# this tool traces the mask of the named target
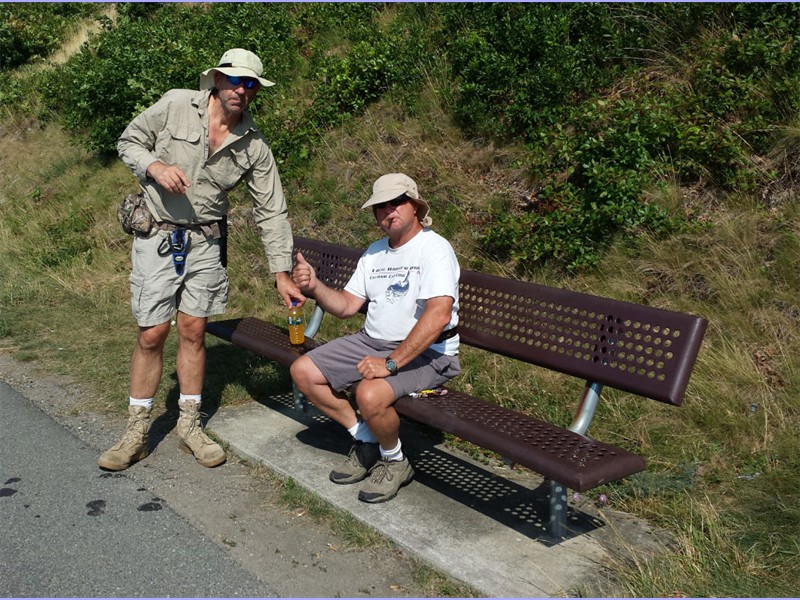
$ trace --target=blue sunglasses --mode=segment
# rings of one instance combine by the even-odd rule
[[[248,90],[254,89],[259,83],[257,80],[250,78],[238,76],[225,75],[230,84],[236,86],[242,85]]]

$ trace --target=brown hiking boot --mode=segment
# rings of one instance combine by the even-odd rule
[[[129,418],[126,430],[119,442],[110,449],[102,453],[97,462],[100,468],[115,471],[124,470],[134,463],[144,458],[149,454],[148,439],[148,432],[151,426],[150,409],[139,406],[129,406]]]
[[[332,470],[329,475],[331,481],[338,484],[349,484],[361,481],[367,477],[369,471],[372,467],[380,458],[379,444],[375,443],[369,443],[356,441],[351,448],[349,452],[348,457],[343,463]]]
[[[177,423],[176,430],[180,440],[180,446],[183,451],[193,454],[200,464],[207,467],[215,467],[226,461],[226,454],[220,445],[211,440],[203,431],[200,419],[199,404],[189,401],[179,401],[180,415]]]
[[[391,461],[382,457],[370,470],[368,479],[359,492],[359,500],[369,503],[380,503],[390,500],[396,496],[400,488],[410,483],[414,475],[414,470],[405,456],[401,461]]]

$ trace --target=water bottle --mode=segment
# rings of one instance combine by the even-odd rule
[[[297,306],[297,302],[293,300],[292,305],[289,311],[288,322],[289,337],[291,345],[302,345],[304,342],[304,323],[303,314],[301,308]]]

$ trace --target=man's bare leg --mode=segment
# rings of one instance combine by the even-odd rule
[[[161,379],[163,367],[163,351],[170,327],[170,322],[150,327],[139,327],[138,333],[131,360],[130,389],[130,396],[134,398],[147,399],[152,399],[155,395]]]
[[[298,388],[312,404],[327,416],[347,429],[349,429],[358,423],[358,418],[347,397],[344,393],[334,391],[312,360],[307,357],[302,356],[293,363],[290,370],[293,379]]]
[[[206,354],[205,341],[205,330],[208,319],[188,315],[179,311],[176,318],[178,338],[178,348],[176,360],[176,368],[179,384],[181,394],[198,395],[202,393],[205,371]]]

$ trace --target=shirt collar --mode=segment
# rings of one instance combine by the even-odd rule
[[[192,100],[192,104],[196,107],[202,120],[207,123],[209,100],[212,90],[201,90],[196,94]],[[245,110],[240,121],[232,128],[231,132],[240,137],[244,135],[255,128],[253,119],[249,111]]]

